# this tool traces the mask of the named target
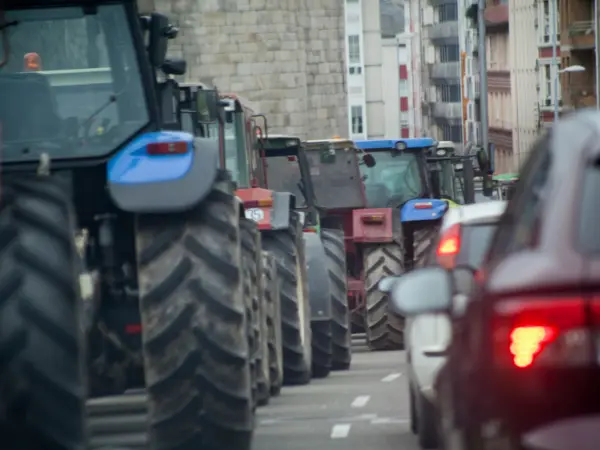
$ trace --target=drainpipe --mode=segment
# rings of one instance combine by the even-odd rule
[[[559,119],[558,92],[558,85],[560,76],[558,67],[557,46],[557,19],[558,15],[557,10],[557,0],[550,0],[550,10],[551,18],[550,16],[552,41],[552,61],[551,65],[554,70],[551,74],[553,78],[553,94],[554,120],[555,122]]]
[[[488,87],[487,66],[486,43],[486,28],[484,15],[486,4],[485,0],[478,0],[478,15],[477,19],[478,29],[479,63],[480,79],[480,117],[482,133],[482,146],[485,151],[489,152],[488,118]]]
[[[600,60],[599,50],[600,46],[599,25],[600,18],[599,16],[598,1],[594,0],[594,20],[595,42],[595,67],[596,101],[596,105],[597,109],[600,109],[600,98],[599,94],[600,84],[600,72],[599,68]]]

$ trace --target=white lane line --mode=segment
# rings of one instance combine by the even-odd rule
[[[356,408],[360,408],[366,406],[370,399],[370,396],[366,395],[361,395],[363,396],[357,396],[351,404],[352,407]]]
[[[399,373],[393,373],[391,374],[390,374],[381,379],[382,382],[390,382],[395,380],[401,376],[401,374]]]
[[[331,436],[330,434],[331,439],[333,439],[346,438],[350,432],[351,426],[350,424],[337,424],[332,427]]]
[[[410,421],[407,419],[387,418],[376,418],[370,421],[372,425],[391,424],[402,424],[407,423]]]

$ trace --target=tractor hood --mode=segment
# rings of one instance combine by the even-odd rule
[[[432,199],[424,198],[426,199],[415,199],[407,201],[401,208],[400,213],[401,222],[409,222],[433,220],[437,220],[441,219],[449,208],[450,204],[448,200]]]

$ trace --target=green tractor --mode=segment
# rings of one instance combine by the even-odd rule
[[[514,190],[519,179],[519,174],[515,173],[507,173],[493,176],[494,188],[494,192],[493,197],[499,200],[510,200],[514,194]]]

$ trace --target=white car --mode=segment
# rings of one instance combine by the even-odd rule
[[[437,448],[437,417],[435,403],[434,381],[445,359],[444,354],[450,338],[451,326],[447,315],[422,315],[407,319],[406,330],[406,352],[409,374],[411,429],[418,437],[420,446],[425,449]],[[436,245],[429,258],[428,265],[440,265],[451,270],[458,265],[465,264],[477,269],[481,264],[499,219],[506,207],[506,201],[488,201],[449,209],[444,217]]]

